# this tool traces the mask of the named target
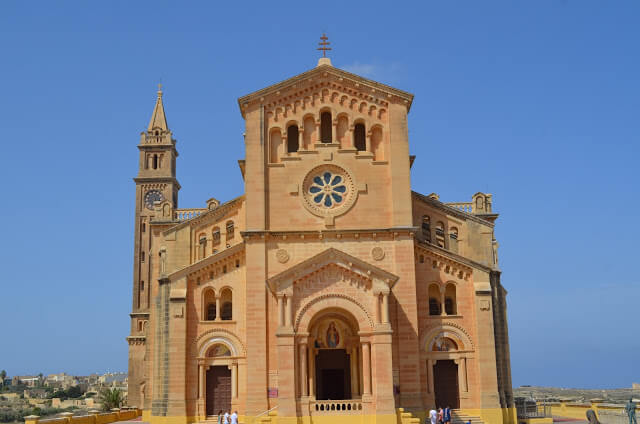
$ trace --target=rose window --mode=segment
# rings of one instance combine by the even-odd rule
[[[342,167],[332,164],[326,164],[315,167],[307,173],[302,182],[302,186],[300,190],[301,198],[304,207],[311,213],[325,218],[328,222],[332,222],[333,217],[339,216],[343,214],[351,208],[356,200],[358,193],[355,187],[354,181],[350,173]]]
[[[340,205],[343,201],[347,190],[343,177],[328,171],[326,171],[319,175],[314,177],[308,191],[310,192],[312,201],[317,205],[330,208]]]

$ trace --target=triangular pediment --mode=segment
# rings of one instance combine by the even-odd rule
[[[399,277],[367,262],[334,248],[330,248],[295,265],[290,268],[275,275],[267,280],[270,289],[274,294],[287,289],[310,275],[327,269],[334,276],[338,271],[343,273],[345,279],[358,280],[367,285],[375,291],[389,291],[397,281]]]
[[[303,73],[239,98],[238,101],[242,114],[255,103],[264,104],[277,104],[283,101],[304,97],[306,93],[319,85],[331,85],[333,89],[354,94],[373,103],[384,105],[386,103],[393,102],[405,104],[408,110],[411,106],[413,99],[412,94],[360,76],[329,65],[324,64]]]

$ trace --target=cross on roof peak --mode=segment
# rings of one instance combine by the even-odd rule
[[[332,50],[332,48],[328,47],[331,43],[327,41],[329,39],[328,38],[324,32],[323,34],[320,38],[322,41],[318,43],[320,47],[316,49],[323,52],[323,57],[326,57],[326,52]]]

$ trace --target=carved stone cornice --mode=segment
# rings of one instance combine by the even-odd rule
[[[369,229],[339,229],[311,230],[273,231],[265,230],[255,230],[241,231],[240,233],[245,240],[256,239],[254,238],[285,240],[290,239],[315,239],[334,238],[338,239],[347,238],[359,239],[359,238],[384,239],[396,239],[400,237],[408,237],[413,238],[415,234],[420,228],[411,226],[412,227],[400,227]]]
[[[148,318],[150,315],[150,313],[148,312],[134,312],[130,313],[130,315],[131,318]]]
[[[308,83],[312,83],[323,82],[330,79],[335,80],[346,88],[350,88],[363,94],[367,94],[375,101],[379,102],[393,100],[406,104],[408,110],[410,109],[413,99],[413,95],[409,93],[372,80],[367,79],[362,77],[329,65],[320,65],[310,70],[290,78],[239,98],[238,102],[243,118],[245,109],[255,102],[264,103],[267,97],[272,101],[274,96],[279,97],[283,92],[287,91],[286,95],[291,95],[299,97],[301,93],[290,93],[291,90],[300,90],[308,87],[302,87]]]
[[[474,268],[478,268],[488,272],[491,269],[483,265],[472,262],[465,258],[428,244],[415,240],[416,251],[427,256],[428,256],[437,269],[438,267],[441,271],[461,279],[467,280],[471,277]]]
[[[146,343],[146,336],[127,336],[126,339],[129,345],[142,345]]]

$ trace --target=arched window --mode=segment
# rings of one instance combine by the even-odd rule
[[[294,124],[295,125],[290,125],[287,129],[287,153],[297,152],[299,149],[299,133],[298,126]]]
[[[157,169],[158,165],[158,155],[156,154],[153,155],[152,163],[152,167],[153,169]]]
[[[234,238],[234,225],[233,221],[227,221],[226,226],[226,240],[229,240]]]
[[[384,152],[383,137],[382,128],[378,126],[373,128],[371,135],[371,152],[373,153],[375,161],[384,161]]]
[[[354,146],[358,151],[366,151],[366,138],[365,127],[363,123],[359,123],[354,126],[353,138]]]
[[[202,259],[205,257],[206,253],[206,238],[205,234],[201,234],[199,238],[199,250],[198,255],[199,253],[199,258]]]
[[[226,289],[222,291],[220,298],[221,306],[221,311],[220,315],[222,320],[233,320],[232,303],[232,293],[230,289]]]
[[[456,285],[450,283],[446,285],[445,294],[445,313],[448,315],[456,315],[457,313]]]
[[[443,222],[439,221],[436,225],[435,231],[436,235],[436,243],[439,247],[444,248],[445,246],[445,233],[444,226]]]
[[[208,287],[203,293],[203,316],[202,320],[206,320],[211,321],[216,319],[216,300],[214,290]]]
[[[143,279],[142,281],[141,279],[140,286],[140,290],[143,291],[144,291],[145,284]]]
[[[429,315],[435,315],[433,316],[441,315],[441,303],[439,286],[436,284],[431,284],[428,289],[429,303]]]
[[[422,226],[421,224],[422,231],[422,235],[426,242],[431,242],[431,234],[430,221],[430,217],[426,215],[422,217]]]
[[[321,117],[320,134],[322,143],[332,143],[332,118],[330,112],[322,112]]]
[[[282,144],[282,135],[279,129],[274,129],[270,135],[270,147],[269,151],[270,159],[269,157],[271,163],[276,163],[280,162],[280,157],[282,154],[281,146]]]
[[[141,262],[145,262],[145,252],[143,252],[145,251],[141,252],[140,258]]]
[[[449,231],[449,238],[450,236],[449,245],[449,249],[457,254],[458,250],[458,231],[457,227],[451,227]]]
[[[220,228],[215,226],[212,232],[212,241],[213,245],[215,245],[219,244],[221,239],[220,232]]]
[[[206,319],[210,321],[212,321],[216,319],[216,308],[215,303],[213,304],[208,304],[207,308]]]

